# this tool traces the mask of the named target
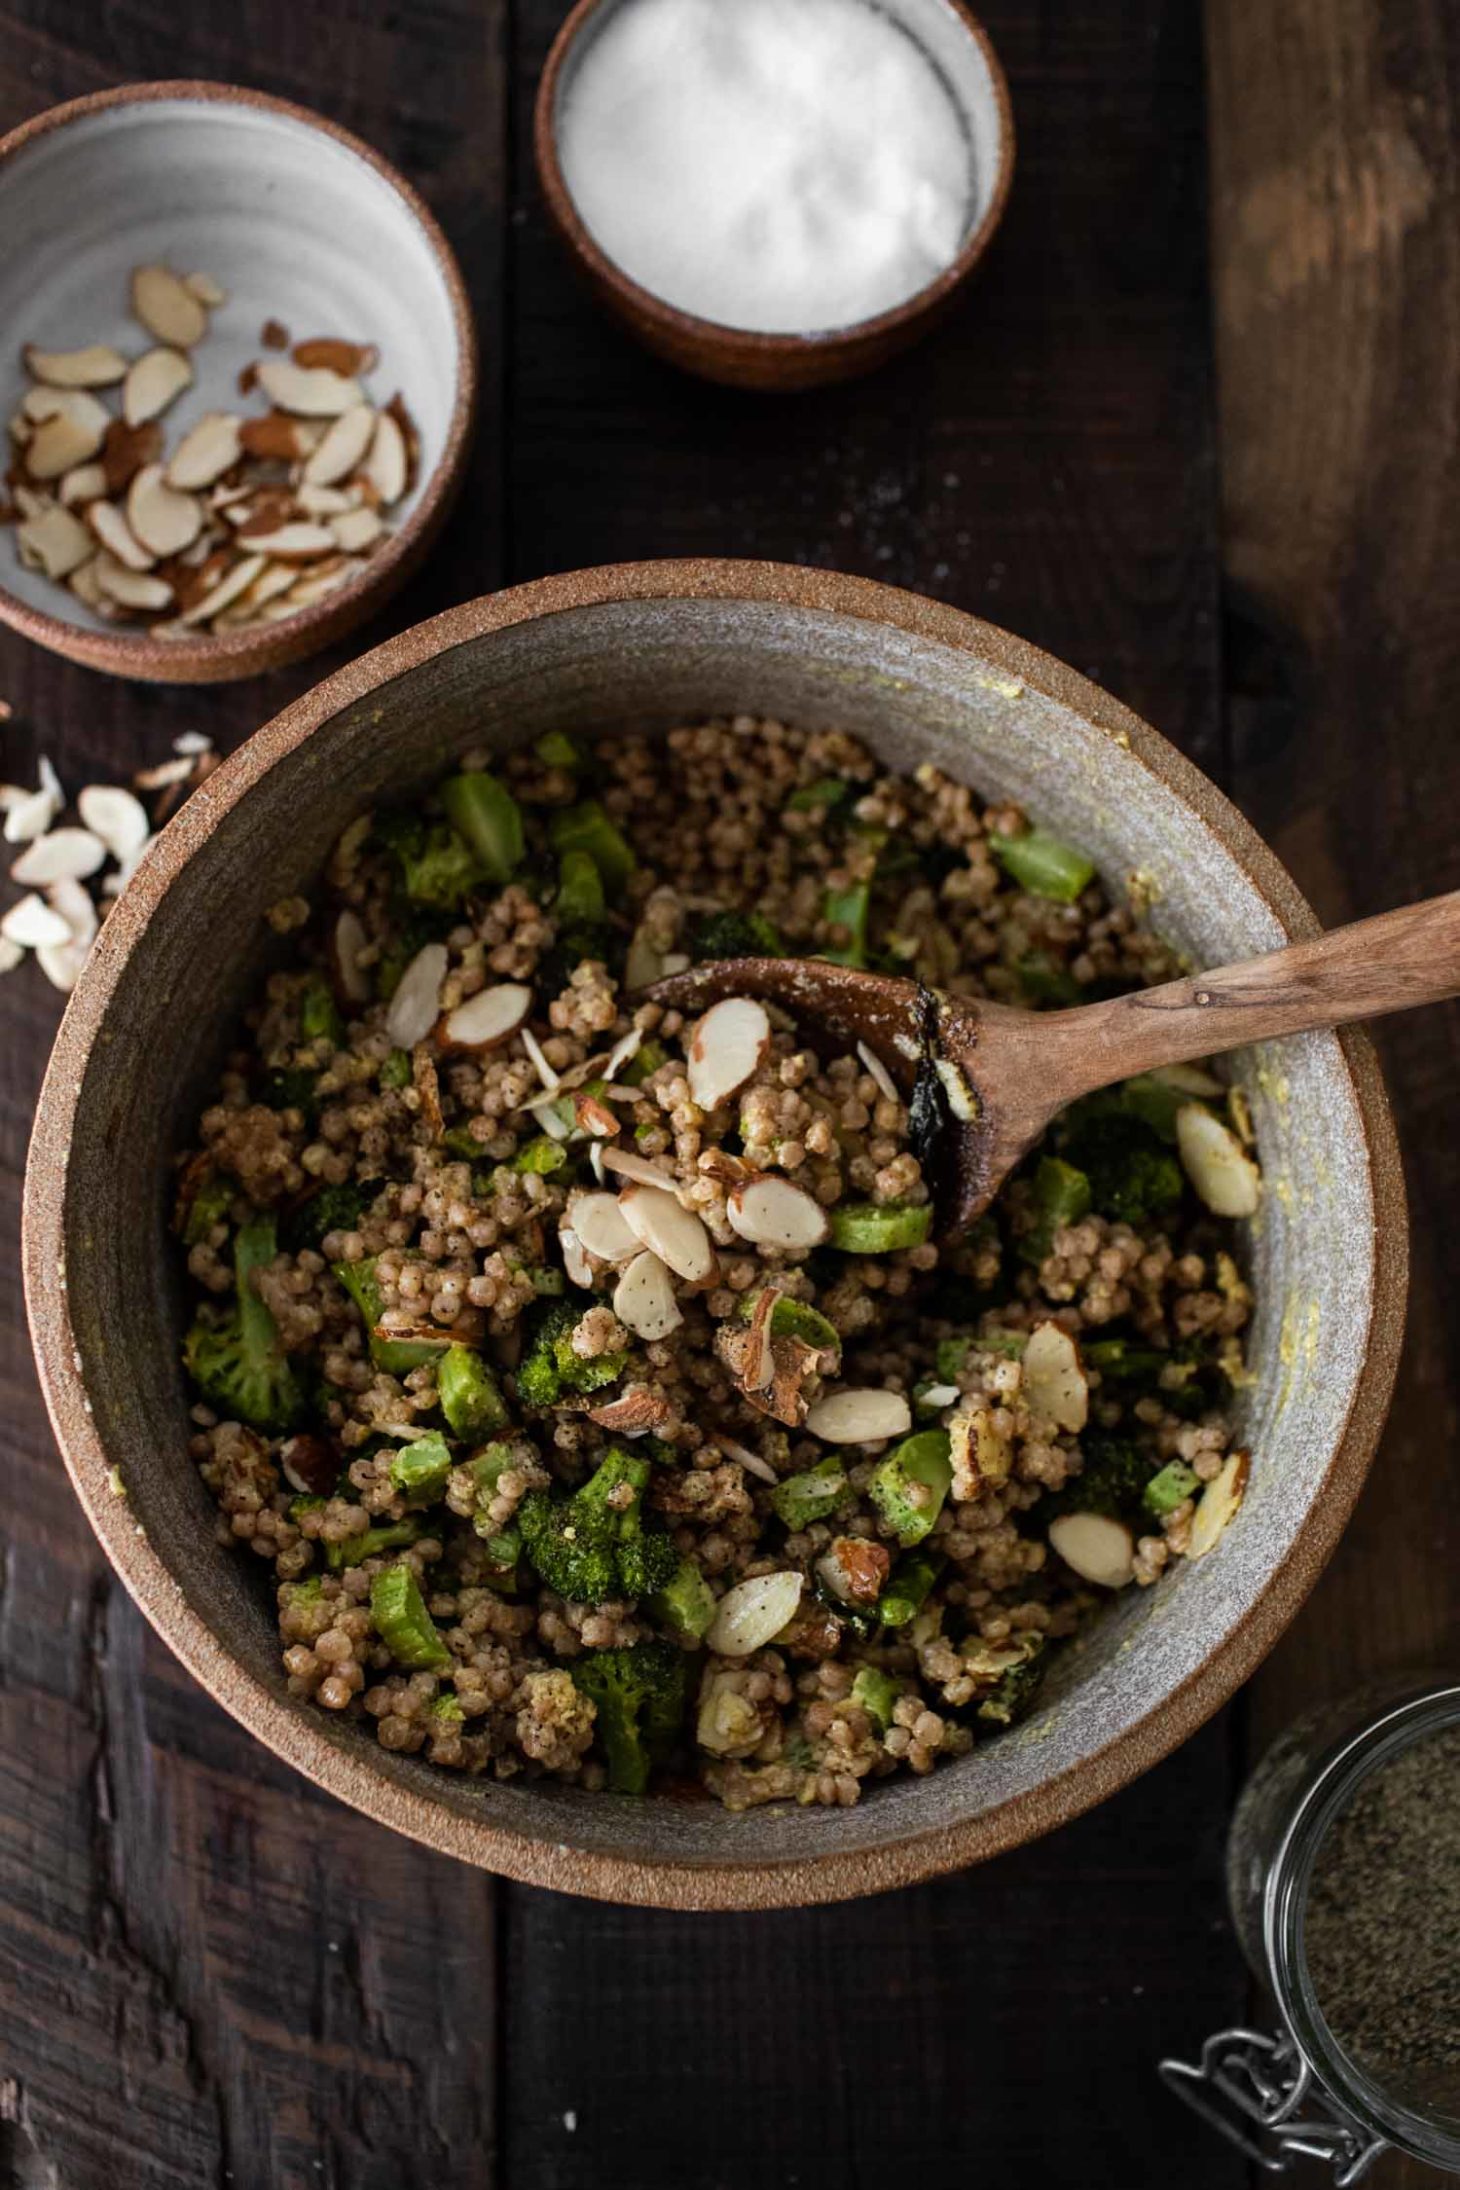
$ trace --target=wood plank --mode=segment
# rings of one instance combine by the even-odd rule
[[[491,2190],[494,2163],[494,1884],[346,1813],[273,1761],[201,1695],[155,1640],[101,1561],[61,1472],[36,1390],[14,1270],[21,1173],[30,1114],[60,1003],[31,966],[0,987],[0,1216],[12,1279],[0,1297],[0,1521],[0,1731],[8,1766],[0,1781],[0,2183],[171,2190],[224,2182],[241,2190],[394,2190],[406,2176],[451,2190]],[[442,0],[430,10],[354,9],[246,0],[226,11],[99,11],[76,0],[17,0],[0,10],[0,128],[64,98],[127,79],[188,74],[244,81],[324,109],[400,162],[424,190],[457,243],[482,325],[495,323],[504,225],[502,1]],[[226,749],[331,666],[318,660],[252,683],[200,693],[128,687],[63,665],[5,633],[0,640],[0,691],[15,709],[0,774],[25,777],[45,749],[71,788],[164,756],[176,732],[203,727]],[[488,344],[473,477],[445,545],[408,595],[339,656],[495,581],[500,571],[501,353]]]
[[[1214,0],[1207,12],[1212,113],[1213,226],[1227,567],[1233,584],[1231,729],[1235,792],[1330,922],[1454,887],[1460,877],[1451,714],[1460,661],[1460,73],[1460,16],[1442,0],[1382,9],[1367,0],[1293,0],[1278,25],[1262,0]],[[1460,1012],[1450,1005],[1383,1024],[1379,1039],[1403,1144],[1413,1215],[1413,1284],[1407,1348],[1390,1425],[1354,1522],[1309,1606],[1251,1688],[1253,1751],[1297,1711],[1386,1668],[1445,1661],[1456,1639],[1457,1425],[1460,1421],[1460,1247],[1442,1215],[1460,1204],[1460,1149],[1453,1123]],[[1419,2166],[1386,2160],[1370,2179],[1384,2188],[1434,2179]]]

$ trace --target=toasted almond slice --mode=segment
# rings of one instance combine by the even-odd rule
[[[58,790],[44,780],[36,791],[23,794],[6,812],[3,834],[6,842],[13,843],[29,843],[42,836],[50,827],[63,802]]]
[[[17,447],[23,448],[33,436],[33,424],[22,410],[12,414],[7,423],[7,429],[10,437]]]
[[[1191,1062],[1152,1069],[1148,1077],[1177,1092],[1204,1100],[1220,1100],[1227,1092],[1226,1086],[1212,1071]]]
[[[17,480],[12,488],[16,510],[22,518],[30,519],[42,516],[54,505],[54,497],[41,488],[29,487]]]
[[[100,840],[113,857],[123,864],[135,855],[148,840],[150,825],[146,810],[132,792],[118,785],[95,784],[84,788],[77,799],[77,809],[84,826]]]
[[[1200,1558],[1211,1549],[1242,1503],[1250,1470],[1250,1452],[1239,1448],[1229,1455],[1218,1475],[1205,1486],[1196,1507],[1188,1543],[1188,1557]]]
[[[352,491],[332,486],[316,486],[301,484],[294,497],[295,506],[301,512],[312,517],[328,518],[341,515],[360,506],[352,500]]]
[[[763,1004],[748,997],[729,997],[714,1005],[697,1023],[688,1053],[688,1082],[693,1101],[703,1109],[710,1110],[727,1100],[757,1069],[769,1051],[772,1028]]]
[[[614,1313],[629,1330],[648,1343],[666,1337],[682,1323],[683,1317],[675,1297],[669,1271],[657,1255],[646,1249],[634,1257],[623,1271],[613,1294]]]
[[[1048,1320],[1038,1325],[1031,1334],[1024,1352],[1022,1392],[1031,1413],[1053,1422],[1062,1431],[1077,1432],[1087,1424],[1089,1399],[1088,1386],[1075,1342],[1060,1326]]]
[[[17,528],[17,542],[21,561],[26,567],[39,570],[54,581],[63,579],[91,558],[95,544],[88,529],[69,509],[54,503],[39,515],[22,521]]]
[[[587,1410],[588,1419],[613,1434],[636,1438],[658,1429],[668,1420],[671,1411],[667,1400],[642,1385],[631,1386],[618,1397]]]
[[[163,450],[163,431],[157,421],[148,421],[137,427],[129,427],[122,419],[113,419],[106,429],[100,459],[104,475],[106,493],[114,497],[124,490],[141,467],[160,458]]]
[[[441,1048],[461,1050],[479,1054],[495,1048],[514,1035],[527,1017],[533,1001],[533,990],[524,984],[502,983],[480,991],[445,1015],[436,1030],[436,1038]]]
[[[1178,1152],[1191,1183],[1206,1206],[1218,1215],[1237,1219],[1254,1215],[1260,1199],[1261,1177],[1257,1167],[1246,1154],[1234,1132],[1200,1103],[1183,1104],[1176,1116]]]
[[[569,1281],[578,1288],[592,1291],[594,1284],[594,1269],[573,1229],[566,1225],[561,1225],[558,1236],[565,1274]]]
[[[873,1444],[908,1432],[912,1419],[910,1404],[902,1393],[876,1387],[847,1388],[826,1395],[809,1410],[804,1424],[808,1431],[823,1441],[835,1444]]]
[[[295,365],[306,368],[324,367],[344,376],[371,372],[378,362],[378,352],[374,344],[361,344],[338,338],[308,338],[295,345],[292,354]]]
[[[343,411],[335,418],[304,466],[303,478],[305,483],[318,486],[332,485],[352,474],[368,453],[375,432],[376,414],[369,404],[362,401]]]
[[[0,919],[0,937],[33,950],[71,943],[70,931],[64,918],[34,892],[16,901]]]
[[[88,505],[85,514],[86,522],[103,548],[116,562],[135,572],[150,570],[156,558],[134,535],[123,511],[111,502],[99,501]],[[103,590],[110,590],[103,582]]]
[[[102,445],[108,422],[107,415],[98,404],[93,406],[99,417],[93,420],[69,411],[59,411],[37,424],[25,450],[25,466],[32,478],[39,481],[56,479],[93,457]]]
[[[257,382],[274,406],[287,412],[308,417],[335,417],[365,403],[364,393],[357,380],[324,367],[304,368],[283,359],[261,360],[256,369]]]
[[[65,351],[45,351],[33,345],[25,345],[22,355],[27,371],[37,380],[51,386],[66,388],[91,388],[111,385],[122,379],[127,370],[127,360],[110,345],[93,344],[81,348]]]
[[[13,970],[22,962],[26,954],[24,946],[14,942],[8,938],[0,937],[0,974]]]
[[[22,411],[27,419],[37,425],[58,417],[65,417],[84,427],[104,429],[110,415],[96,397],[84,390],[36,386],[27,391],[22,400]]]
[[[185,610],[180,620],[185,627],[208,621],[218,614],[251,585],[265,567],[265,557],[255,554],[244,557],[227,569],[215,584]]]
[[[282,561],[308,560],[333,551],[337,544],[328,526],[301,520],[271,526],[259,531],[253,529],[256,520],[250,519],[241,529],[241,537],[254,552]]]
[[[367,1001],[370,994],[370,980],[360,960],[368,940],[364,924],[354,910],[347,907],[336,918],[330,940],[330,960],[337,991],[345,1003],[358,1005]]]
[[[182,552],[192,544],[203,527],[203,510],[196,497],[168,486],[160,463],[144,466],[135,476],[128,491],[126,514],[133,535],[145,550],[162,559]]]
[[[382,506],[389,506],[399,499],[406,489],[409,469],[409,460],[404,434],[395,416],[387,410],[378,414],[374,434],[364,468],[365,475],[374,489]]]
[[[184,286],[197,301],[210,309],[219,307],[227,302],[227,293],[213,277],[204,272],[195,272],[182,277]]]
[[[256,610],[285,593],[297,582],[298,572],[293,566],[279,563],[269,563],[240,599],[239,606],[249,610]]]
[[[64,880],[79,881],[97,872],[108,856],[106,846],[86,828],[64,827],[52,831],[30,843],[11,868],[11,878],[25,888],[48,887]]]
[[[73,942],[85,948],[94,940],[99,924],[96,907],[82,880],[64,875],[46,890],[47,902],[66,922]]]
[[[578,1193],[569,1201],[568,1218],[582,1248],[612,1265],[628,1261],[638,1253],[641,1244],[653,1245],[630,1227],[619,1197],[608,1191]],[[648,1193],[658,1189],[641,1188],[633,1191]]]
[[[131,305],[136,318],[162,344],[189,350],[203,338],[208,328],[208,311],[180,277],[164,266],[152,265],[135,268],[131,281]]]
[[[644,1040],[644,1029],[634,1026],[618,1040],[609,1054],[603,1068],[604,1078],[610,1082],[614,1081],[619,1071],[636,1056]]]
[[[160,415],[181,392],[193,382],[193,365],[182,351],[160,346],[147,352],[129,367],[123,389],[123,418],[128,425],[136,426]]]
[[[165,468],[168,485],[183,491],[194,491],[210,486],[237,463],[242,452],[242,423],[234,414],[215,412],[206,414],[185,435]]]
[[[332,517],[328,521],[335,544],[348,553],[362,553],[373,545],[385,529],[377,512],[363,506]]]
[[[302,419],[290,417],[287,411],[269,411],[261,418],[245,418],[241,430],[246,455],[261,457],[267,463],[296,464],[309,455],[312,446],[309,430]]]
[[[325,598],[350,582],[362,567],[358,560],[341,560],[335,567],[325,566],[317,570],[308,569],[284,598],[264,611],[266,619],[279,613],[292,614]]]
[[[139,570],[124,563],[105,550],[98,559],[97,581],[102,593],[122,607],[140,611],[156,612],[169,607],[173,601],[173,590],[169,582],[150,570]]]
[[[720,1600],[705,1639],[708,1649],[725,1657],[746,1657],[771,1642],[789,1624],[800,1604],[804,1588],[803,1576],[789,1569],[750,1578],[731,1587]]]
[[[619,1196],[620,1210],[629,1229],[642,1244],[653,1251],[678,1276],[690,1284],[702,1284],[715,1273],[716,1259],[710,1237],[700,1217],[680,1203],[675,1195],[654,1187],[632,1183]]]
[[[662,977],[664,972],[664,954],[641,925],[630,938],[625,962],[624,987],[631,993],[651,985]]]
[[[390,1001],[386,1017],[386,1029],[395,1045],[410,1050],[427,1037],[438,1018],[440,993],[447,969],[448,953],[445,944],[429,943],[422,948],[408,964]]]
[[[674,1192],[678,1183],[672,1175],[633,1151],[613,1149],[605,1149],[603,1159],[608,1170],[632,1181]]]
[[[67,582],[71,590],[83,604],[99,612],[103,610],[105,599],[97,581],[97,571],[101,558],[98,550],[87,560],[70,573]]]
[[[48,981],[60,992],[69,994],[79,979],[86,958],[86,949],[69,938],[64,944],[36,947],[37,962]]]
[[[775,1174],[758,1174],[732,1187],[726,1205],[728,1219],[739,1236],[755,1244],[793,1250],[812,1249],[826,1238],[829,1226],[825,1210],[808,1191]]]
[[[104,497],[108,491],[107,478],[104,465],[96,461],[89,461],[75,467],[62,476],[59,491],[60,502],[67,507],[84,507],[86,503]]]
[[[1120,1589],[1133,1579],[1134,1543],[1130,1529],[1117,1519],[1097,1513],[1078,1512],[1059,1516],[1050,1525],[1047,1536],[1051,1548],[1082,1579],[1105,1588]]]

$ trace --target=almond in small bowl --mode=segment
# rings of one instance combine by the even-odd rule
[[[0,494],[2,620],[54,651],[116,675],[197,684],[243,677],[313,652],[354,628],[400,585],[431,543],[460,481],[476,387],[475,348],[463,282],[448,244],[413,188],[364,145],[321,118],[245,89],[146,84],[84,98],[42,114],[0,140],[0,219],[14,247],[0,257],[0,312],[16,336],[0,374],[0,409],[12,420],[10,488]],[[116,203],[128,207],[124,239],[109,216]],[[321,488],[340,498],[326,510],[310,504]]]

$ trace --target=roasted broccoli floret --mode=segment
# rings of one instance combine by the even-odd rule
[[[413,1369],[436,1360],[450,1341],[443,1335],[440,1341],[422,1340],[395,1340],[378,1336],[375,1330],[383,1312],[383,1302],[376,1273],[375,1257],[356,1262],[337,1262],[332,1265],[333,1274],[354,1301],[366,1325],[370,1355],[376,1366],[390,1374],[404,1376]]]
[[[1037,1266],[1051,1253],[1058,1230],[1079,1222],[1090,1210],[1092,1198],[1090,1181],[1082,1170],[1056,1157],[1043,1157],[1037,1166],[1032,1183],[1031,1206],[1034,1222],[1018,1243],[1020,1258]]]
[[[294,1253],[306,1248],[318,1251],[325,1237],[332,1231],[357,1231],[363,1215],[375,1196],[356,1181],[325,1185],[285,1216],[282,1228],[285,1245]]]
[[[595,1732],[607,1758],[610,1789],[639,1796],[646,1791],[652,1768],[670,1748],[681,1727],[686,1703],[688,1662],[687,1654],[669,1642],[649,1641],[626,1648],[586,1652],[569,1666],[574,1683],[596,1706]]]
[[[655,1619],[680,1634],[698,1640],[706,1633],[715,1616],[716,1600],[698,1567],[689,1558],[681,1558],[679,1565],[666,1584],[655,1592],[649,1601],[648,1610]]]
[[[583,1312],[574,1302],[556,1301],[535,1312],[531,1337],[517,1372],[517,1395],[524,1404],[543,1409],[557,1404],[565,1391],[586,1394],[615,1380],[623,1371],[628,1357],[622,1350],[585,1358],[575,1353],[570,1340]]]
[[[317,1074],[312,1069],[301,1067],[276,1067],[265,1071],[259,1086],[260,1099],[270,1108],[280,1110],[296,1109],[309,1121],[313,1120],[318,1111]]]
[[[759,913],[722,910],[702,919],[690,933],[687,944],[691,956],[698,961],[727,959],[751,956],[778,956],[783,954],[783,943],[773,923]]]
[[[1046,1661],[1042,1652],[1035,1652],[1004,1673],[992,1691],[981,1699],[977,1706],[976,1718],[997,1728],[1007,1727],[1026,1715],[1033,1703],[1045,1675]]]
[[[402,892],[412,905],[438,912],[455,911],[483,878],[475,853],[455,828],[445,823],[432,824],[418,813],[379,816],[374,835],[392,857]]]
[[[251,1285],[252,1272],[271,1263],[277,1251],[275,1218],[259,1215],[241,1228],[234,1241],[235,1303],[229,1318],[220,1327],[197,1321],[187,1336],[184,1352],[185,1366],[204,1400],[224,1418],[240,1421],[268,1435],[282,1434],[294,1424],[303,1409],[303,1394],[283,1349],[273,1317]]]
[[[1141,1513],[1145,1488],[1158,1467],[1152,1455],[1132,1439],[1098,1433],[1084,1438],[1084,1468],[1055,1494],[1040,1503],[1040,1518],[1067,1512],[1090,1512],[1128,1519]]]
[[[392,1487],[415,1505],[427,1506],[437,1503],[444,1497],[452,1464],[450,1452],[445,1440],[439,1433],[433,1432],[402,1445],[391,1460],[390,1479]]]
[[[650,1475],[649,1460],[613,1447],[591,1477],[568,1498],[558,1498],[541,1489],[529,1491],[516,1515],[526,1554],[543,1582],[567,1600],[591,1604],[647,1597],[667,1587],[679,1569],[680,1553],[668,1534],[643,1528],[642,1497]]]
[[[1092,1109],[1072,1121],[1063,1139],[1068,1163],[1078,1167],[1088,1181],[1089,1205],[1104,1217],[1142,1227],[1169,1214],[1181,1199],[1184,1182],[1180,1162],[1142,1118],[1125,1110],[1101,1107]]]

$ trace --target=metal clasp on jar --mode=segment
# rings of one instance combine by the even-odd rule
[[[1290,2037],[1236,2026],[1212,2035],[1203,2046],[1199,2063],[1169,2057],[1158,2062],[1158,2073],[1169,2088],[1266,2172],[1286,2172],[1298,2156],[1315,2158],[1333,2167],[1336,2190],[1357,2183],[1388,2145],[1383,2139],[1369,2139],[1339,2111]]]

